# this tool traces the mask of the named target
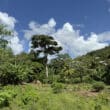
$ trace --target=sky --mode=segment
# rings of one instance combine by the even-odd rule
[[[104,48],[104,47],[109,45],[110,43],[110,0],[0,0],[0,24],[2,24],[6,25],[9,29],[14,31],[14,36],[13,38],[9,38],[10,43],[8,46],[12,48],[14,54],[18,54],[24,51],[27,52],[31,51],[30,50],[31,38],[34,34],[44,34],[48,35],[53,36],[56,41],[63,47],[62,53],[67,53],[72,57],[76,57],[87,53],[88,52],[99,49]]]

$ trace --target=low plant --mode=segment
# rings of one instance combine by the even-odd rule
[[[4,107],[9,106],[10,102],[13,97],[15,97],[15,94],[13,92],[9,91],[2,91],[0,94],[0,107]]]
[[[99,92],[104,89],[105,85],[104,87],[104,83],[100,82],[95,82],[97,83],[94,83],[92,87],[93,89],[93,91],[98,92]]]
[[[64,86],[62,83],[58,83],[56,82],[51,85],[53,92],[54,93],[61,93],[65,87]]]

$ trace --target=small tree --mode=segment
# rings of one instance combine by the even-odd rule
[[[86,68],[84,64],[80,61],[75,61],[74,63],[73,61],[73,66],[75,69],[80,79],[80,82],[83,82],[83,76],[86,74],[84,73],[86,70]]]
[[[99,92],[104,89],[104,83],[102,82],[95,82],[97,83],[93,84],[92,88],[95,89],[92,91]]]
[[[110,62],[107,66],[106,64],[105,71],[105,72],[103,76],[102,75],[102,79],[106,84],[110,84]]]
[[[48,55],[54,55],[63,49],[61,48],[63,47],[58,46],[58,44],[53,38],[53,37],[46,35],[34,35],[32,38],[32,42],[31,40],[32,46],[32,50],[34,51],[34,55],[35,59],[40,60],[42,60],[42,62],[45,66],[46,70],[46,76],[48,79],[48,65],[47,67],[48,60]],[[43,54],[43,57],[41,57],[41,54]]]

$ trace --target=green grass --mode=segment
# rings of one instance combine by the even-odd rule
[[[0,93],[6,92],[9,94],[14,94],[14,98],[13,95],[9,95],[13,97],[11,98],[9,98],[9,106],[5,107],[5,106],[0,108],[0,110],[109,110],[110,108],[110,87],[107,86],[106,89],[99,93],[92,93],[91,90],[92,85],[88,84],[81,84],[69,85],[65,85],[66,88],[60,93],[56,93],[58,94],[53,93],[51,86],[49,85],[38,86],[34,84],[29,84],[25,85],[21,85],[15,86],[8,85],[10,86],[6,86],[0,89]]]

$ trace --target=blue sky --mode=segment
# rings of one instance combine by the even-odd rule
[[[26,39],[25,34],[26,36],[26,32],[30,30],[33,32],[33,30],[32,28],[30,29],[28,25],[33,21],[34,21],[34,26],[37,22],[38,25],[39,23],[41,27],[39,28],[42,30],[41,28],[43,24],[48,24],[48,21],[52,18],[54,22],[55,20],[56,25],[51,28],[55,29],[55,33],[50,34],[57,37],[54,37],[62,44],[67,46],[65,48],[70,47],[64,51],[69,53],[71,56],[75,56],[70,52],[77,52],[76,56],[86,53],[86,52],[101,48],[105,46],[106,46],[110,39],[109,35],[110,27],[110,0],[0,0],[0,12],[2,13],[6,13],[9,15],[7,16],[13,17],[15,18],[17,22],[14,28],[19,35],[18,36],[19,39],[22,44],[23,41],[24,46],[23,46],[25,51],[29,50],[28,49],[28,45],[27,47],[29,41],[27,40]],[[76,45],[69,46],[68,44],[66,45],[66,42],[62,41],[60,37],[59,39],[58,37],[58,33],[61,28],[64,32],[63,28],[66,23],[66,27],[68,28],[72,26],[73,30],[76,34],[78,30],[80,31],[79,35],[75,35],[78,36],[81,40],[81,36],[83,36],[83,40],[86,39],[90,38],[94,35],[95,35],[99,38],[101,35],[101,39],[108,39],[106,40],[99,40],[98,43],[102,43],[104,44],[100,46],[96,44],[97,47],[89,47],[93,49],[83,49],[80,47],[86,48],[84,47],[88,45],[83,45],[85,43],[87,44],[89,42],[84,42],[82,43],[82,47],[79,43],[79,49],[80,50],[76,49]],[[68,49],[73,46],[74,49],[75,47],[74,51]],[[72,34],[70,38],[69,36],[68,39],[72,39],[72,35],[74,37],[75,34]],[[63,36],[62,39],[65,39],[65,35],[60,34]],[[28,30],[25,32],[22,30]],[[72,43],[76,42],[75,43],[77,42],[76,40]],[[37,29],[37,28],[35,25],[34,27]],[[106,36],[104,35],[107,35],[107,38],[105,38]],[[36,34],[39,34],[37,31]],[[67,34],[68,36],[71,34]],[[83,52],[81,51],[84,50]],[[103,37],[102,35],[103,33]]]
[[[110,8],[110,4],[106,1],[108,0],[0,0],[0,9],[1,11],[9,13],[9,15],[13,16],[19,21],[19,25],[20,29],[25,28],[26,28],[28,23],[32,20],[35,20],[41,23],[45,23],[46,22],[52,17],[57,21],[58,25],[59,26],[68,21],[73,24],[84,24],[86,29],[82,30],[86,33],[93,31],[98,33],[104,31],[108,31],[110,28],[110,14],[108,11],[109,6]]]

